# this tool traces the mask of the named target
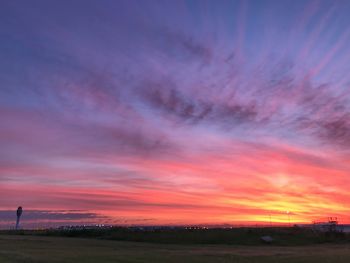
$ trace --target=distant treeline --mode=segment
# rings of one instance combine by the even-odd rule
[[[109,228],[83,229],[58,229],[38,230],[0,231],[0,234],[33,235],[54,236],[68,237],[91,238],[105,239],[125,241],[171,244],[223,244],[246,245],[259,245],[264,244],[262,237],[267,235],[273,239],[272,244],[284,246],[316,244],[319,243],[350,243],[350,235],[345,233],[335,232],[330,232],[326,233],[314,231],[310,228],[288,227],[256,228],[240,228],[224,229],[220,228],[214,229],[188,229],[184,228],[144,230],[135,228],[117,227]]]

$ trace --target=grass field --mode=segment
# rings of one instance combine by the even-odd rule
[[[312,245],[326,243],[339,244],[346,243],[350,244],[350,234],[338,232],[327,232],[329,233],[316,232],[309,228],[288,227],[258,228],[236,228],[190,229],[181,228],[171,229],[143,230],[124,227],[114,227],[112,228],[74,229],[54,229],[32,230],[21,230],[17,231],[11,230],[1,230],[0,235],[25,235],[82,238],[105,239],[118,241],[141,242],[163,244],[177,244],[181,245],[200,244],[245,245],[259,246],[263,245],[261,237],[266,235],[270,236],[274,239],[273,244],[277,246],[291,246]]]
[[[342,262],[346,263],[350,262],[350,244],[325,244],[302,246],[289,246],[285,247],[275,246],[248,246],[226,245],[198,245],[154,244],[147,243],[92,239],[57,237],[33,236],[9,235],[0,235],[0,263],[16,263],[65,262],[83,263],[95,262],[99,262],[103,263],[108,262],[164,262],[168,263],[207,262],[235,262],[239,263],[262,262],[278,262],[282,263],[293,262],[308,262],[337,263]]]

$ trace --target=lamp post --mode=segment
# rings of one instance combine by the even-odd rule
[[[289,226],[291,226],[290,217],[290,211],[286,211],[286,212],[288,216],[288,220]]]

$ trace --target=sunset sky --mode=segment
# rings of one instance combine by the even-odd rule
[[[301,222],[307,223],[336,215],[341,223],[350,223],[350,1],[210,1],[62,0],[0,0],[0,228],[13,227],[15,220],[15,211],[20,204],[23,208],[23,227],[33,227],[88,223],[155,225],[182,224],[255,224]]]

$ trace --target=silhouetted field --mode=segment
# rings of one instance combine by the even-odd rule
[[[10,234],[52,236],[69,237],[92,238],[126,241],[155,243],[166,244],[220,244],[243,245],[260,245],[264,244],[260,238],[266,235],[270,236],[274,239],[273,244],[283,246],[308,245],[326,243],[350,243],[350,235],[343,233],[325,233],[315,232],[310,229],[306,228],[254,228],[212,229],[170,229],[148,230],[142,230],[131,228],[113,227],[115,228],[97,229],[79,229],[59,230],[55,229],[49,230],[33,230],[11,231],[0,231],[0,233],[6,234]]]
[[[350,246],[347,244],[324,244],[304,246],[252,246],[193,244],[161,244],[94,239],[44,236],[18,235],[0,235],[0,263],[48,263],[52,262],[61,263],[90,263],[94,262],[101,263],[114,263],[118,262],[133,263],[151,262],[184,263],[223,263],[227,262],[244,263],[263,263],[267,262],[284,263],[320,263],[346,263],[350,262]]]

